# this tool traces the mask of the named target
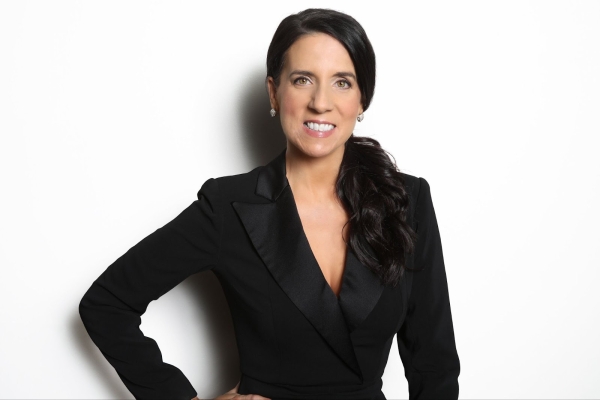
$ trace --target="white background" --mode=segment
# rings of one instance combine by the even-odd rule
[[[600,159],[600,1],[388,2],[346,0],[293,2],[273,1],[230,2],[154,1],[52,2],[8,1],[0,2],[0,267],[0,398],[133,398],[86,334],[78,315],[77,304],[94,279],[131,246],[173,218],[193,201],[201,185],[207,178],[246,172],[276,156],[285,146],[276,119],[271,119],[264,84],[266,49],[281,18],[310,6],[335,8],[353,15],[365,28],[377,53],[378,77],[374,101],[354,133],[376,138],[396,159],[400,170],[429,180],[443,241],[457,344],[462,370],[459,380],[462,398],[600,398],[599,294]],[[213,397],[236,385],[239,365],[227,305],[215,276],[207,273],[195,275],[149,306],[142,325],[144,333],[158,341],[166,361],[181,368],[202,397]],[[395,343],[383,378],[387,399],[407,398],[407,386]]]

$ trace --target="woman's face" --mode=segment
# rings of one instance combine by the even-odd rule
[[[287,51],[278,86],[274,82],[272,77],[267,78],[271,105],[278,112],[288,145],[311,157],[324,157],[343,150],[343,146],[352,133],[358,116],[363,111],[361,103],[361,93],[358,86],[354,66],[348,53],[342,44],[331,36],[321,33],[303,35]]]

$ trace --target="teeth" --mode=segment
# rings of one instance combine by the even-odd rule
[[[331,124],[320,124],[311,122],[307,122],[304,124],[312,130],[323,132],[331,130],[335,127]]]

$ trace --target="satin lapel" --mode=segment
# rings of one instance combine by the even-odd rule
[[[258,204],[252,203],[234,202],[233,205],[243,224],[255,248],[277,283],[341,359],[362,379],[362,374],[354,352],[347,323],[337,298],[325,280],[304,233],[293,195],[285,177],[285,153],[282,153],[262,170],[257,183],[257,194],[269,198],[273,202]],[[341,283],[352,289],[361,279],[361,273],[355,270],[357,266],[351,267],[350,281]],[[360,294],[356,296],[348,295],[347,307],[354,307],[354,301],[365,301]],[[354,321],[366,316],[363,306],[357,313],[350,312]]]
[[[376,305],[384,289],[378,277],[368,269],[365,265],[360,262],[350,249],[348,249],[344,274],[339,299],[339,304],[342,309],[347,323],[351,331],[358,327],[370,313]]]
[[[345,319],[335,295],[324,279],[304,234],[289,185],[275,203],[263,204],[254,204],[234,202],[234,206],[254,246],[280,287],[345,363],[355,372],[362,377],[353,349]]]

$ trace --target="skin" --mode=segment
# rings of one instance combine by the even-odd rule
[[[360,92],[353,63],[347,51],[340,42],[326,34],[316,33],[302,36],[288,49],[278,86],[270,76],[267,81],[271,105],[278,113],[287,142],[286,161],[286,174],[292,190],[304,231],[314,255],[333,293],[337,296],[340,291],[347,247],[344,240],[346,233],[345,227],[348,217],[335,192],[335,184],[345,149],[344,145],[354,130],[357,116],[363,112]],[[308,128],[303,124],[307,121],[322,121],[336,126],[328,137],[315,137],[308,134]],[[239,381],[235,387],[214,400],[234,399],[239,400],[271,400],[256,394],[242,395],[238,394]]]
[[[259,395],[252,394],[246,395],[241,395],[236,392],[239,386],[239,381],[235,387],[226,393],[217,397],[213,400],[224,400],[228,399],[243,400],[270,400],[270,399],[263,397]],[[191,400],[201,400],[197,396]]]

